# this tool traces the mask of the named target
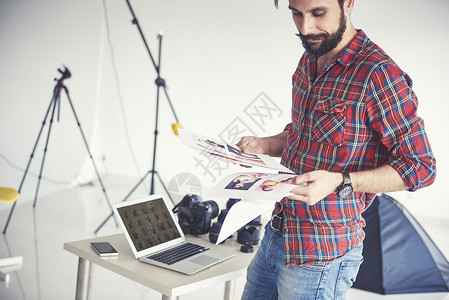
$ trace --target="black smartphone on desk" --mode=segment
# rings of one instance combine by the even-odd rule
[[[91,245],[94,250],[101,256],[116,256],[119,254],[115,248],[108,242],[91,242]]]

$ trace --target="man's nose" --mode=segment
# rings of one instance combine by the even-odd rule
[[[315,25],[315,20],[311,17],[307,16],[303,16],[300,26],[299,31],[300,31],[302,35],[307,35],[313,33],[314,33]]]

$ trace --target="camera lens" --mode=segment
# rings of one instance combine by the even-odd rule
[[[238,198],[229,198],[229,199],[226,204],[226,208],[229,210],[234,204],[242,200]]]
[[[218,222],[224,222],[224,220],[228,212],[228,209],[222,209],[218,217]]]
[[[238,230],[237,239],[238,243],[248,245],[257,245],[260,239],[260,228],[254,227],[252,226],[248,228],[244,228],[239,231]]]
[[[215,243],[217,242],[218,237],[222,224],[221,222],[214,222],[209,232],[209,238],[210,242]],[[223,240],[222,244],[224,242]]]
[[[257,245],[260,239],[260,230],[262,225],[260,221],[262,216],[258,216],[244,226],[238,231],[237,238],[238,243],[246,245]]]
[[[209,204],[208,209],[208,213],[210,213],[211,217],[210,219],[213,219],[218,216],[219,208],[218,204],[214,201],[212,200],[208,200],[210,201],[205,201],[205,203]]]

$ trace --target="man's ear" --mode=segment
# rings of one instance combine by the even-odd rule
[[[350,14],[352,11],[354,7],[354,4],[355,0],[345,0],[344,5],[344,10],[346,14]]]

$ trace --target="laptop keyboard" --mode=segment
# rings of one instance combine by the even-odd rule
[[[199,253],[209,250],[210,249],[203,246],[187,242],[175,247],[158,253],[147,257],[147,258],[163,263],[170,265]]]

